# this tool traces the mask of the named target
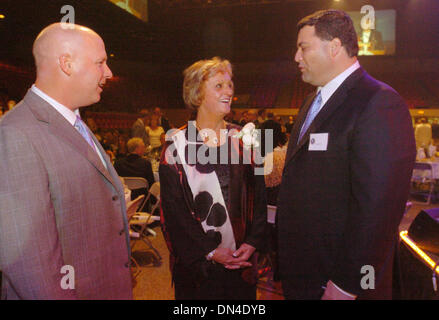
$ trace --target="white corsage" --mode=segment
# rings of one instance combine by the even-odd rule
[[[254,148],[258,148],[259,147],[258,134],[254,123],[250,122],[244,126],[240,132],[233,136],[233,137],[241,139],[245,148],[248,149],[252,147]]]

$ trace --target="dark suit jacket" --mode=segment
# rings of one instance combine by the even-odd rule
[[[307,97],[294,124],[288,148],[279,198],[277,213],[279,233],[279,247],[280,267],[284,291],[288,298],[307,299],[320,298],[327,281],[331,280],[343,290],[356,294],[361,298],[390,298],[393,254],[398,234],[398,226],[403,214],[408,195],[410,178],[415,158],[415,145],[410,115],[404,101],[392,88],[372,78],[361,67],[348,77],[327,102],[300,141],[297,143],[299,132],[314,96]],[[308,151],[310,133],[328,133],[327,151]],[[367,265],[373,266],[375,273],[375,290],[362,290],[361,285],[361,268]]]
[[[119,176],[124,177],[141,177],[147,180],[150,188],[154,182],[154,176],[152,171],[152,167],[150,161],[136,154],[130,154],[126,157],[115,161],[114,166]],[[146,194],[148,190],[141,190],[137,192],[133,192],[131,198],[134,199],[141,194],[145,193]]]
[[[30,90],[21,102],[1,120],[0,128],[0,268],[3,272],[2,299],[132,299],[132,286],[129,266],[130,258],[129,238],[123,187],[104,150],[90,131],[94,141],[105,160],[107,170],[99,157],[77,130],[56,110]],[[63,289],[60,282],[67,272],[61,268],[67,265],[73,267],[74,273],[68,272],[74,282],[74,289]]]

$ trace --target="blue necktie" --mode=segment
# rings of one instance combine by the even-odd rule
[[[85,124],[81,119],[79,115],[76,116],[76,122],[75,120],[74,126],[89,144],[92,148],[95,152],[96,150],[93,140],[89,134]]]
[[[298,144],[304,134],[308,129],[310,125],[318,113],[320,111],[322,102],[321,91],[319,91],[312,104],[309,110],[299,135]]]

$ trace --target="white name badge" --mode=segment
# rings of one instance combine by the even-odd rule
[[[329,133],[313,133],[315,134],[310,134],[309,145],[308,150],[311,151],[325,151],[327,150]]]

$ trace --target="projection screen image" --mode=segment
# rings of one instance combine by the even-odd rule
[[[358,37],[359,51],[359,56],[390,55],[395,55],[395,36],[396,14],[396,10],[377,10],[373,12],[373,16],[371,12],[362,13],[359,11],[353,11],[347,12],[353,20]],[[367,18],[374,17],[374,21]]]

